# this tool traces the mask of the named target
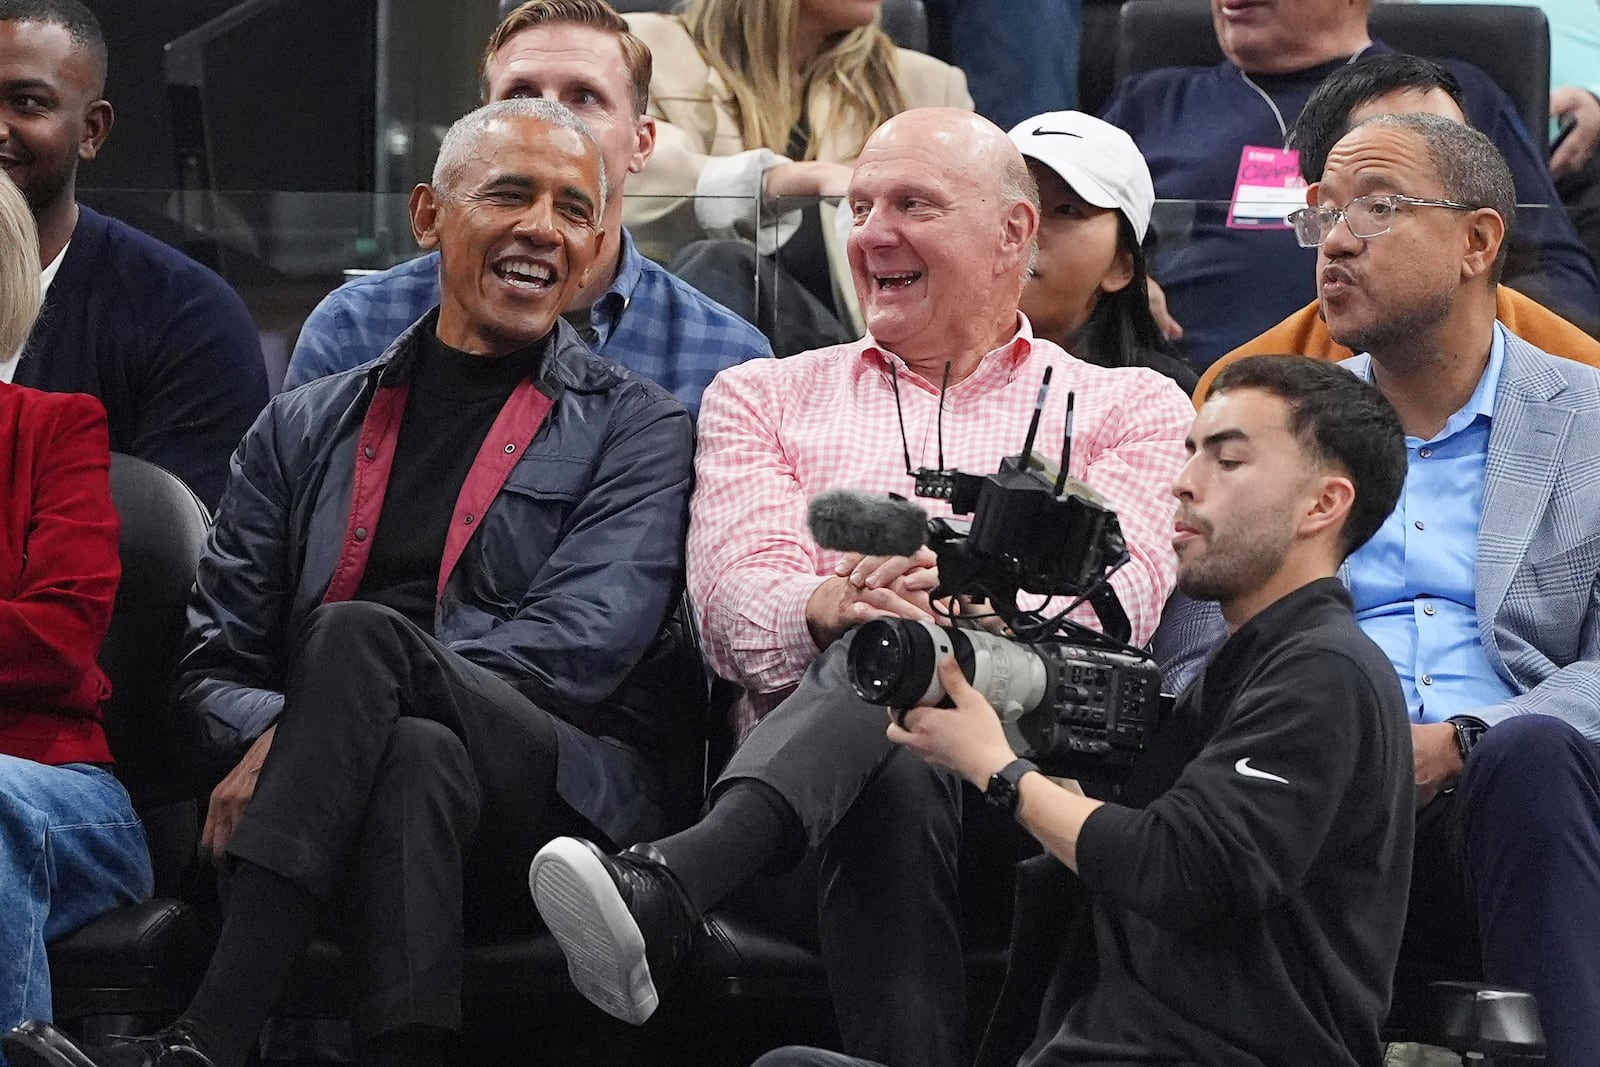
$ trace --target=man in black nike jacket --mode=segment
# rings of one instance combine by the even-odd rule
[[[955,706],[914,709],[890,738],[964,777],[1012,813],[1049,851],[1019,883],[1019,916],[1010,972],[980,1063],[1035,1066],[1076,1063],[1200,1063],[1221,1067],[1297,1063],[1376,1064],[1404,920],[1413,830],[1410,732],[1404,699],[1389,660],[1355,625],[1349,597],[1334,575],[1342,560],[1377,530],[1394,506],[1406,472],[1406,456],[1398,418],[1372,386],[1336,366],[1293,357],[1258,357],[1233,364],[1220,377],[1186,440],[1189,460],[1174,483],[1179,586],[1192,597],[1219,601],[1230,634],[1180,701],[1114,802],[1100,802],[1046,776],[1011,750],[994,711],[948,661],[939,675]],[[779,1050],[757,1067],[858,1063],[806,1050]]]

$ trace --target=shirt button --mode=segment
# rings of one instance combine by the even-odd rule
[[[358,527],[353,534],[356,541],[361,542],[366,540],[368,536],[368,530],[364,527]]]
[[[1419,454],[1420,458],[1426,459],[1432,457],[1433,453],[1432,448],[1424,448],[1420,449]]]
[[[367,460],[371,460],[375,458],[376,452],[375,448],[370,445],[363,447],[363,454]]]
[[[1428,603],[1423,606],[1423,613],[1428,616],[1433,616],[1436,611],[1435,605]]]
[[[1414,523],[1415,528],[1420,531],[1425,530],[1426,528],[1425,522],[1421,520],[1416,520]]]
[[[1430,686],[1433,684],[1433,680],[1430,674],[1424,674],[1421,679],[1422,684]]]

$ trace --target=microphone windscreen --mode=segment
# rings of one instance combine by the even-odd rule
[[[858,553],[869,556],[910,556],[925,544],[927,515],[917,504],[890,496],[874,496],[849,489],[834,489],[819,494],[809,505],[807,521],[812,535],[819,545],[833,550]]]

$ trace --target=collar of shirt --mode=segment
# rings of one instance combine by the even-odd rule
[[[611,285],[590,310],[590,322],[597,336],[597,347],[605,345],[616,323],[628,306],[643,273],[643,260],[626,228],[620,230],[621,250],[617,272]]]
[[[53,260],[42,269],[40,279],[41,296],[45,295],[59,272],[68,250],[71,246],[70,239]]]
[[[986,353],[973,373],[947,390],[946,399],[952,410],[974,401],[1014,380],[1032,353],[1034,336],[1027,317],[1018,311],[1018,328],[1009,340],[997,348]],[[919,388],[936,395],[940,390],[939,382],[931,382],[907,363],[903,358],[877,343],[870,335],[865,338],[856,376],[876,372],[888,373],[891,367],[895,368],[901,385]]]
[[[1462,407],[1452,414],[1438,433],[1426,441],[1407,435],[1407,447],[1414,448],[1421,445],[1435,445],[1446,441],[1471,425],[1480,417],[1486,422],[1492,422],[1494,406],[1503,367],[1507,330],[1497,319],[1493,324],[1491,347],[1487,364],[1473,393]],[[1369,384],[1374,379],[1369,355],[1365,376]]]
[[[40,277],[40,292],[41,298],[46,295],[61,266],[67,251],[71,244],[70,240],[49,264],[42,269]],[[26,338],[22,347],[8,358],[0,360],[0,382],[11,383],[14,379],[15,372],[26,346]]]
[[[1429,443],[1436,443],[1447,439],[1464,429],[1480,417],[1487,422],[1492,421],[1494,405],[1504,361],[1505,343],[1505,327],[1497,321],[1493,325],[1491,348],[1487,365],[1472,395],[1463,407],[1448,419],[1444,427]]]

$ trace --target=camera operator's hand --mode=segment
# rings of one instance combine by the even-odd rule
[[[982,790],[987,787],[990,777],[1017,758],[1007,740],[1000,720],[994,709],[967,681],[952,656],[939,664],[939,680],[955,706],[951,708],[921,707],[909,710],[904,717],[905,728],[891,721],[887,733],[888,739],[913,751],[931,764],[950,770]]]
[[[888,616],[923,622],[939,623],[932,610],[927,594],[938,585],[937,559],[931,549],[922,548],[910,557],[845,555],[836,568],[836,576],[825,581],[814,591],[807,604],[806,618],[814,643],[823,650],[849,629],[874,618]]]

